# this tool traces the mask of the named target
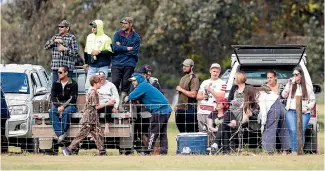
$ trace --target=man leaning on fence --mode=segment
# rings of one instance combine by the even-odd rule
[[[74,68],[75,62],[78,55],[78,44],[77,39],[73,34],[69,33],[70,29],[70,24],[67,20],[63,20],[58,26],[59,30],[59,33],[54,35],[51,39],[47,41],[44,47],[44,49],[49,50],[47,49],[52,49],[52,55],[51,68],[53,73],[52,77],[52,81],[53,83],[57,81],[58,79],[58,71],[59,67],[66,66],[69,68],[69,76],[72,77],[72,72]]]
[[[58,76],[59,80],[53,83],[51,91],[51,95],[52,107],[49,113],[49,117],[52,123],[55,133],[58,138],[58,143],[62,142],[62,140],[64,140],[67,135],[67,133],[69,126],[68,122],[70,121],[71,113],[75,113],[77,109],[76,110],[76,105],[78,93],[78,84],[72,79],[68,76],[69,69],[67,66],[63,66],[58,69]]]
[[[103,20],[95,20],[89,24],[92,28],[92,33],[87,36],[87,38],[84,56],[85,58],[85,65],[82,67],[87,70],[88,70],[85,88],[86,92],[88,90],[90,86],[89,82],[89,78],[94,75],[99,71],[104,72],[106,76],[108,75],[109,67],[111,63],[111,59],[112,51],[111,45],[112,41],[110,37],[107,36],[104,32],[104,25],[102,21]]]
[[[129,79],[135,88],[128,96],[125,101],[132,100],[140,100],[141,103],[145,105],[146,110],[150,112],[152,115],[151,119],[150,117],[149,135],[148,150],[152,150],[158,136],[160,137],[160,154],[165,155],[168,153],[168,148],[167,127],[169,118],[172,110],[166,98],[159,90],[152,86],[145,79],[142,74],[136,73]]]
[[[198,132],[198,127],[196,114],[197,108],[196,104],[197,102],[196,98],[199,88],[199,80],[195,74],[193,72],[194,63],[192,59],[187,59],[182,63],[183,67],[183,71],[185,74],[181,79],[179,84],[176,88],[176,92],[177,91],[179,96],[177,106],[175,107],[176,111],[176,121],[177,127],[180,133],[189,132]]]

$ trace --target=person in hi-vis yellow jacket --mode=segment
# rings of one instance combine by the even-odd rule
[[[101,71],[104,72],[107,77],[108,73],[109,67],[111,63],[111,57],[113,53],[111,43],[112,45],[112,42],[111,38],[107,36],[104,32],[104,25],[102,20],[96,20],[94,21],[93,21],[89,24],[92,28],[92,33],[87,36],[86,44],[84,52],[85,64],[83,67],[86,70],[88,70],[86,83],[85,87],[86,93],[90,86],[89,79],[89,78],[97,73]]]

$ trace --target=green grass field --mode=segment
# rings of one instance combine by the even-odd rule
[[[220,170],[228,169],[237,170],[241,169],[246,170],[250,169],[263,170],[269,169],[276,170],[311,170],[324,170],[324,104],[318,104],[318,120],[320,125],[319,140],[321,147],[321,154],[317,155],[306,155],[298,156],[277,154],[272,156],[269,156],[264,153],[244,153],[240,155],[234,154],[223,156],[180,156],[176,155],[176,142],[175,138],[178,132],[174,119],[174,115],[171,116],[168,129],[169,145],[169,156],[140,156],[136,154],[129,156],[118,156],[117,150],[108,150],[109,156],[102,157],[100,156],[94,156],[98,152],[95,150],[81,150],[79,155],[66,157],[61,154],[58,156],[49,156],[38,154],[18,154],[14,153],[3,155],[1,157],[1,169],[8,170],[16,169],[23,170],[21,169],[42,170],[54,170],[58,169],[63,170],[71,170],[75,169],[82,170],[107,170],[111,169],[118,170],[125,169],[129,170],[134,169],[144,170],[159,169],[177,170],[182,169],[205,170],[217,169]],[[9,150],[14,152],[20,149],[12,148]]]

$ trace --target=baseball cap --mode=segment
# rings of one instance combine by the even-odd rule
[[[121,23],[127,24],[128,23],[133,23],[133,18],[129,17],[125,17],[121,19],[120,22]]]
[[[58,26],[59,27],[70,27],[70,23],[66,20],[63,20],[63,22],[62,20]]]
[[[221,70],[221,66],[217,63],[213,63],[210,68],[210,69],[215,68],[220,68]]]
[[[130,81],[135,81],[136,79],[134,76],[128,79]]]
[[[225,98],[219,98],[215,101],[218,103],[228,103],[228,100]]]
[[[93,21],[88,24],[91,26],[96,26],[98,25],[94,22],[96,21]]]
[[[191,59],[185,59],[183,63],[181,63],[185,66],[194,66],[194,61]]]

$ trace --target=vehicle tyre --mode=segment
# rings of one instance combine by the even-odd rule
[[[34,138],[24,138],[19,140],[21,141],[20,145],[22,152],[29,153],[37,153],[38,151],[38,140]]]

